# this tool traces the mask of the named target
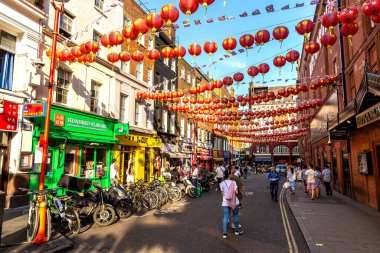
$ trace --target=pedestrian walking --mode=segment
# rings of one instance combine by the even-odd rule
[[[239,235],[243,233],[243,230],[239,229],[239,218],[238,216],[239,208],[236,207],[239,205],[239,201],[237,197],[238,191],[238,187],[236,183],[232,178],[233,173],[231,169],[229,174],[225,173],[225,180],[221,184],[222,201],[223,213],[223,238],[226,239],[227,237],[228,222],[229,220],[230,214],[232,211],[233,220],[235,227],[235,235]]]
[[[331,182],[331,171],[329,167],[325,167],[325,168],[322,172],[322,177],[326,190],[326,194],[328,195],[332,195]]]
[[[316,181],[316,185],[317,185],[315,193],[317,199],[318,197],[319,199],[320,194],[320,190],[322,185],[323,178],[322,180],[322,174],[321,170],[319,166],[317,166],[315,167]]]
[[[274,165],[273,167],[272,165],[271,170],[268,175],[268,180],[270,181],[270,185],[271,199],[277,201],[278,197],[278,183],[280,179],[280,176],[278,172],[276,172]]]
[[[294,168],[292,166],[288,166],[287,177],[287,179],[290,184],[290,190],[292,195],[296,194],[295,193],[296,177],[296,173],[295,175]]]
[[[219,163],[219,165],[216,170],[216,176],[218,184],[217,191],[220,191],[220,183],[221,183],[224,176],[225,168],[223,167],[223,163]]]
[[[245,195],[246,198],[247,194],[246,191],[246,187],[244,185],[242,181],[239,177],[235,175],[236,170],[235,166],[231,166],[230,170],[233,175],[232,178],[236,183],[238,187],[238,191],[237,198],[239,199],[239,203],[238,207],[241,208],[242,208],[242,200]]]
[[[127,173],[127,183],[134,183],[135,175],[135,171],[134,171],[132,163],[130,163],[127,170],[126,175]]]
[[[302,168],[301,172],[301,176],[303,183],[305,191],[305,193],[308,193],[307,182],[306,173],[307,169],[306,165]]]
[[[307,184],[307,188],[312,200],[314,200],[315,190],[317,186],[316,185],[316,174],[314,168],[314,166],[310,164],[309,167],[309,169],[305,172]]]
[[[113,158],[112,163],[110,167],[110,179],[112,184],[116,185],[118,184],[120,179],[119,174],[119,168],[117,164],[116,163],[116,159],[114,159]]]
[[[243,176],[246,181],[247,179],[248,169],[248,165],[246,164],[243,170]]]
[[[300,189],[303,183],[302,176],[302,169],[299,167],[298,166],[295,170],[296,176],[296,180],[298,183],[298,188]]]

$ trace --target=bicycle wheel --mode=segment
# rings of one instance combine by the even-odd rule
[[[148,191],[143,195],[143,199],[142,203],[144,207],[144,208],[149,209],[153,209],[157,207],[158,207],[159,202],[159,198],[157,194],[154,192]]]
[[[170,189],[168,195],[169,195],[169,199],[171,199],[173,201],[178,201],[180,200],[182,196],[181,195],[181,190],[179,188],[175,187],[174,187]]]
[[[94,212],[93,217],[94,222],[100,226],[107,226],[111,224],[112,224],[115,219],[116,215],[115,211],[113,207],[107,204],[106,205],[102,205],[97,207]]]
[[[193,198],[197,197],[196,196],[196,187],[194,186],[188,186],[188,191],[187,191],[189,196]]]
[[[81,224],[78,212],[75,209],[71,208],[67,208],[65,212],[66,213],[65,215],[68,221],[68,226],[70,230],[73,234],[77,234],[80,232],[81,228]]]
[[[29,207],[29,212],[27,226],[27,241],[29,242],[33,241],[37,234],[38,227],[39,221],[39,215],[38,210],[39,212],[39,207],[35,204],[31,204],[30,209]]]
[[[160,200],[161,206],[167,203],[169,199],[168,192],[163,188],[159,187],[158,186],[155,190],[159,196]]]
[[[131,217],[133,213],[132,207],[128,202],[127,200],[123,199],[116,204],[115,209],[116,212],[120,219],[125,219]]]

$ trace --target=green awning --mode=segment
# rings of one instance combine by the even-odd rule
[[[82,135],[78,133],[64,133],[54,132],[50,132],[49,136],[50,138],[61,139],[71,140],[84,142],[93,143],[115,144],[116,144],[120,143],[118,139],[110,138],[105,136],[93,135],[87,134],[89,135]]]

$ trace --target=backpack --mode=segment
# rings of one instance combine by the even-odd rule
[[[231,181],[230,186],[229,184],[226,194],[226,198],[225,196],[228,205],[233,211],[236,207],[236,197],[234,185],[234,181]],[[227,186],[226,182],[225,183]]]

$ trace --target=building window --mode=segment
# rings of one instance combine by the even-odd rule
[[[136,78],[139,80],[143,80],[143,63],[141,62],[137,63],[136,64]]]
[[[127,16],[124,14],[123,17],[123,26],[130,26],[132,23],[131,19]]]
[[[152,50],[154,47],[153,40],[154,42],[153,37],[154,36],[156,35],[152,34],[153,35],[149,37],[148,42],[148,50]]]
[[[93,41],[98,43],[99,45],[101,44],[100,41],[101,34],[94,30],[93,31]],[[98,52],[97,51],[95,55],[99,55],[99,50]]]
[[[99,8],[101,10],[103,10],[104,0],[95,0],[95,6]]]
[[[266,145],[260,145],[260,153],[266,153]]]
[[[140,108],[141,110],[140,102],[137,100],[135,100],[135,125],[138,126],[139,126],[140,122],[140,114],[141,116]]]
[[[128,120],[128,96],[123,94],[121,94],[120,97],[120,121],[123,122],[127,122]]]
[[[169,59],[168,58],[164,58],[164,61],[163,61],[165,65],[169,66]]]
[[[4,31],[0,30],[0,87],[1,89],[12,90],[13,78],[14,53],[16,49],[16,37]]]
[[[130,61],[126,62],[121,62],[121,70],[126,73],[130,73]]]
[[[201,140],[201,128],[197,128],[197,137],[196,139],[199,143]]]
[[[136,41],[138,44],[144,47],[145,47],[145,35],[141,35],[143,36],[137,38]]]
[[[90,111],[95,113],[99,113],[99,91],[101,84],[98,83],[94,81],[92,81],[91,84],[91,98],[90,107]]]
[[[180,130],[181,128],[180,133],[181,137],[184,137],[185,135],[185,120],[182,118],[181,117],[180,124]]]
[[[148,84],[149,86],[153,86],[153,72],[151,68],[148,68],[147,73],[147,78]]]
[[[164,83],[163,89],[164,91],[168,91],[169,89],[169,82],[167,78],[165,77],[163,77],[163,85]]]
[[[194,78],[192,78],[192,86],[194,86],[195,88],[196,84],[196,79]]]
[[[176,72],[176,63],[175,59],[172,59],[171,62],[171,70],[174,72]]]
[[[71,37],[71,35],[73,32],[73,17],[68,15],[67,13],[61,13],[60,24],[60,28],[59,33],[66,37]]]
[[[68,72],[63,70],[64,69],[58,69],[57,81],[56,92],[56,102],[59,103],[67,104],[67,98],[69,85],[70,81],[70,77],[71,73]]]
[[[181,69],[181,79],[185,80],[185,70],[183,69]]]
[[[189,85],[191,81],[191,77],[190,74],[187,74],[187,82]]]
[[[189,120],[187,123],[187,138],[191,139],[191,123]]]
[[[167,132],[168,130],[168,112],[165,110],[163,110],[162,113],[162,128],[164,132]]]
[[[170,132],[171,134],[175,134],[175,115],[176,114],[172,113],[170,115]]]

